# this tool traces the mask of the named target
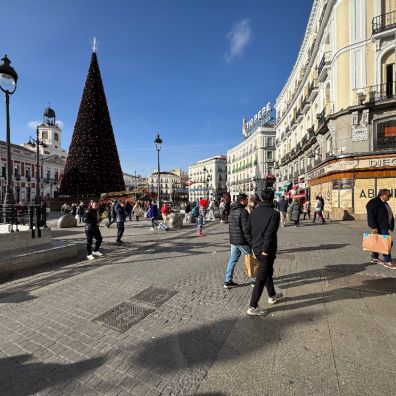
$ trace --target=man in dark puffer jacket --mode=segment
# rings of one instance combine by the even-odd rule
[[[247,255],[251,255],[251,248],[252,238],[249,226],[249,215],[246,209],[248,202],[248,198],[246,194],[239,194],[237,198],[237,202],[231,205],[229,219],[229,228],[231,248],[230,256],[225,275],[225,281],[223,287],[227,289],[237,286],[237,283],[233,282],[233,275],[235,266],[242,254]]]

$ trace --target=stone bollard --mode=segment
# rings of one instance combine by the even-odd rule
[[[57,223],[58,228],[70,228],[77,227],[77,221],[75,217],[73,215],[69,214],[65,214],[58,219],[58,225]]]
[[[181,228],[183,227],[183,216],[177,213],[171,213],[168,215],[168,219],[167,222],[170,229]]]

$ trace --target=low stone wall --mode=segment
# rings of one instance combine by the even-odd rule
[[[35,237],[36,238],[32,238],[32,232],[31,230],[15,232],[5,233],[0,233],[0,253],[14,250],[18,250],[35,246],[43,245],[47,244],[51,242],[51,228],[41,228],[41,238],[38,238],[38,230],[33,230]]]

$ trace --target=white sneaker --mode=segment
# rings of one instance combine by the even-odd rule
[[[91,254],[92,255],[88,255],[87,258],[89,260],[94,260],[94,256]]]
[[[268,314],[268,311],[260,309],[259,307],[255,308],[249,307],[247,311],[247,314],[251,316],[263,316]]]
[[[283,294],[281,293],[277,293],[273,296],[268,298],[268,303],[271,304],[275,304],[283,298]]]
[[[153,231],[154,231],[154,227],[151,227],[150,230]]]
[[[93,256],[102,257],[103,255],[101,252],[97,251],[93,251],[92,254]]]

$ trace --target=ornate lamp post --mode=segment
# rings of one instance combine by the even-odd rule
[[[159,211],[160,209],[160,165],[160,154],[161,146],[163,142],[158,133],[154,141],[154,142],[156,146],[157,154],[157,167],[158,173],[157,186],[158,200],[157,198],[158,206]]]
[[[0,65],[0,89],[4,92],[6,101],[6,140],[7,162],[7,176],[6,191],[4,199],[4,216],[3,218],[5,223],[5,211],[6,205],[12,205],[15,203],[13,191],[12,186],[12,176],[11,155],[10,126],[9,103],[9,96],[15,92],[17,85],[18,76],[15,70],[11,67],[11,63],[6,54],[2,60],[1,58],[2,63]]]
[[[31,137],[30,138],[28,144],[32,146],[32,147],[36,147],[36,192],[35,203],[38,205],[42,204],[41,203],[40,182],[40,167],[39,148],[40,146],[44,147],[48,147],[47,146],[39,137],[39,130],[37,125],[36,130],[36,140]]]

